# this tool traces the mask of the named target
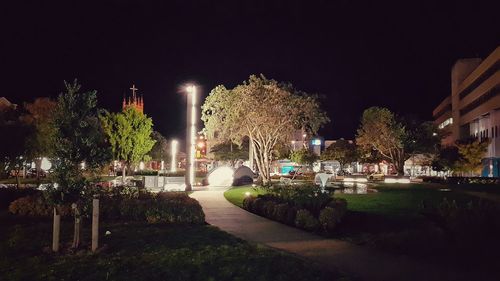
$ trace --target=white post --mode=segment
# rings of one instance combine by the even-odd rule
[[[60,215],[57,210],[57,207],[54,207],[53,222],[53,235],[52,248],[53,252],[58,252],[59,250],[59,246],[60,226]]]
[[[92,219],[92,241],[91,248],[92,252],[96,251],[98,247],[98,238],[99,232],[98,234],[99,228],[99,199],[93,199]]]
[[[172,140],[171,143],[171,165],[170,170],[172,173],[176,172],[177,164],[176,156],[177,154],[177,148],[178,144],[177,140]]]
[[[187,88],[188,95],[187,98],[187,115],[186,138],[186,152],[187,154],[186,165],[185,184],[186,186],[185,191],[192,191],[192,186],[194,182],[195,176],[195,155],[196,121],[196,87],[192,85]]]

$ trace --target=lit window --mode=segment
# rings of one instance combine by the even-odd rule
[[[440,124],[439,125],[438,127],[441,129],[451,124],[453,124],[453,119],[451,118],[449,118],[447,119]]]

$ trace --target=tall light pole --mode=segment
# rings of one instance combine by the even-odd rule
[[[171,143],[171,165],[170,170],[172,173],[176,172],[177,164],[176,157],[177,153],[178,141],[176,140],[172,140]]]
[[[186,152],[187,152],[185,180],[186,191],[191,191],[195,176],[195,156],[196,134],[196,86],[191,85],[186,88],[187,94],[187,116],[186,139]]]

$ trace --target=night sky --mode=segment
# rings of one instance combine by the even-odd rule
[[[41,96],[55,97],[63,90],[63,80],[79,79],[85,89],[97,89],[100,106],[113,111],[120,110],[122,98],[134,82],[145,99],[145,112],[154,119],[155,129],[168,137],[184,137],[185,103],[179,86],[190,81],[198,82],[205,96],[218,83],[232,88],[253,74],[263,73],[266,77],[293,83],[299,89],[324,96],[323,107],[333,121],[320,132],[327,138],[353,138],[363,110],[370,106],[386,106],[401,115],[412,114],[424,119],[430,119],[433,108],[450,93],[450,69],[455,60],[462,57],[485,57],[500,44],[500,21],[498,1],[459,3],[455,1],[399,1],[390,4],[379,1],[234,1],[140,1],[134,3],[123,1],[103,1],[93,6],[87,1],[63,1],[12,1],[0,4],[0,77],[1,95],[19,104]]]

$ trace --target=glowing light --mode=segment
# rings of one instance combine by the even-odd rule
[[[81,162],[80,166],[82,170],[85,169],[86,165],[85,162]]]
[[[386,183],[410,183],[410,179],[406,178],[385,178],[384,181]]]
[[[312,142],[313,145],[319,145],[317,146],[321,145],[321,140],[319,139],[314,139]]]
[[[177,140],[172,140],[171,143],[171,155],[172,159],[171,160],[171,164],[170,171],[172,172],[176,172],[177,164],[176,158],[177,154],[177,150],[178,142]]]
[[[369,181],[365,178],[344,178],[343,181],[348,182],[366,182]]]
[[[43,157],[41,161],[41,169],[47,171],[45,170],[49,170],[52,166],[52,163],[45,157]]]
[[[144,162],[142,160],[139,165],[139,169],[142,170],[144,170],[145,166]]]
[[[224,166],[216,169],[208,176],[208,182],[210,186],[228,186],[232,185],[233,180],[234,170],[230,167]]]
[[[248,197],[252,194],[251,193],[247,191],[246,193],[245,191],[245,196]]]
[[[198,148],[203,148],[204,147],[204,143],[202,142],[200,142],[197,144]]]
[[[189,161],[190,159],[189,168],[189,182],[191,185],[194,183],[195,175],[195,155],[196,151],[195,147],[196,133],[196,101],[197,103],[196,96],[196,86],[192,85],[190,87],[189,85],[187,90],[191,97],[191,115],[190,122],[191,120],[190,141],[190,148]]]

